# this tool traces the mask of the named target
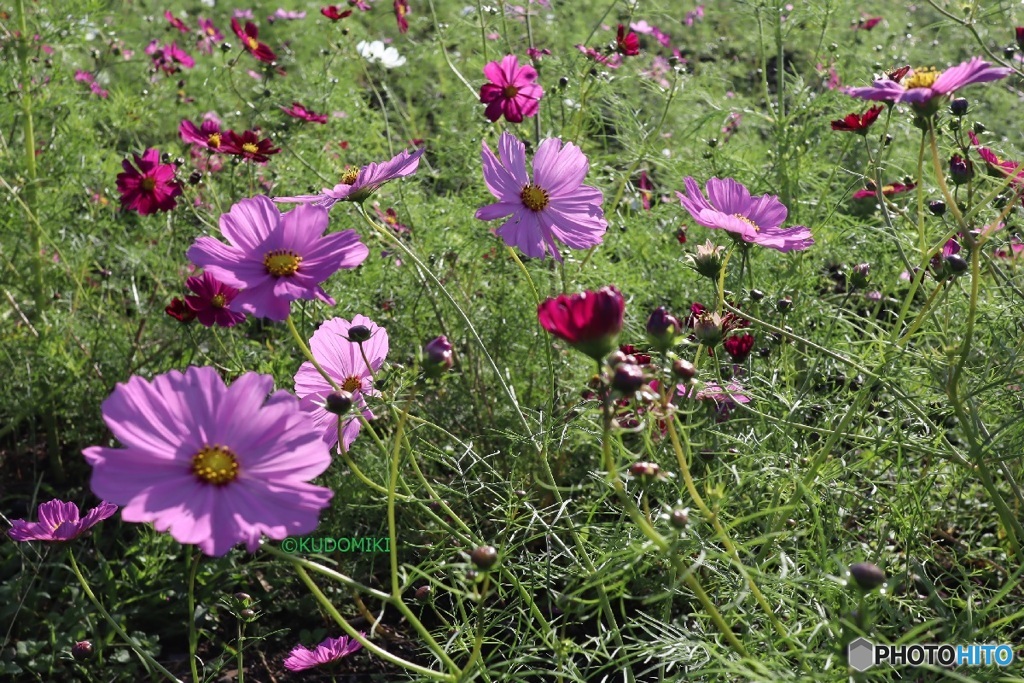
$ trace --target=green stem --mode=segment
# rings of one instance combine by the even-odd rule
[[[296,327],[292,316],[290,314],[286,319],[287,325],[294,339],[305,357],[330,385],[336,392],[340,389],[339,385],[335,381],[320,364],[314,356],[306,342],[300,334]]]
[[[74,557],[73,551],[68,547],[68,556],[72,570],[90,601],[104,619],[123,640],[148,664],[163,674],[167,679],[179,683],[183,682],[162,666],[150,655],[130,636],[123,629],[110,615],[96,597],[80,569]]]
[[[193,681],[200,681],[197,665],[198,660],[197,655],[198,634],[195,619],[195,584],[199,565],[202,554],[197,551],[191,564],[189,572],[187,590],[188,628],[189,651],[190,667]]]

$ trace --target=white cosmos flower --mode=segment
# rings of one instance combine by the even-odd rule
[[[362,41],[357,44],[357,50],[361,56],[371,62],[380,62],[385,68],[392,69],[403,65],[406,61],[405,57],[400,56],[396,48],[392,47],[385,47],[384,43],[380,40],[376,40],[371,42]]]

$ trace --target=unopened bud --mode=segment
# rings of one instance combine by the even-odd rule
[[[338,390],[327,395],[325,399],[325,407],[327,411],[339,416],[347,413],[351,410],[353,403],[353,395],[349,392],[345,390]]]
[[[679,320],[667,312],[666,308],[661,306],[651,313],[648,319],[646,327],[647,335],[652,344],[659,352],[664,353],[671,348],[681,328]]]
[[[348,331],[348,340],[355,343],[362,343],[368,341],[372,334],[369,328],[364,325],[352,325]]]
[[[623,395],[630,395],[637,391],[644,383],[644,378],[642,370],[638,365],[630,363],[621,363],[615,369],[611,384],[613,389]]]
[[[479,546],[471,554],[470,559],[479,569],[484,570],[490,569],[496,564],[498,557],[497,549],[492,546]]]
[[[849,568],[851,576],[859,587],[866,591],[872,590],[882,585],[886,579],[885,573],[879,567],[872,563],[864,562],[852,564]]]
[[[93,644],[89,640],[76,642],[71,649],[71,653],[75,660],[79,661],[83,661],[91,657],[93,653]]]

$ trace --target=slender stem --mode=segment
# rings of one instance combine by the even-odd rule
[[[243,658],[244,636],[244,620],[239,617],[237,624],[238,642],[236,662],[236,666],[238,671],[238,683],[244,683],[244,663]]]
[[[200,681],[197,665],[197,653],[198,635],[195,616],[195,584],[202,553],[197,551],[191,563],[188,579],[187,592],[188,626],[189,652],[190,667],[193,681]]]
[[[296,327],[292,316],[290,314],[286,319],[287,325],[294,339],[305,357],[330,385],[336,392],[340,389],[339,385],[335,381],[320,364],[314,356],[306,342],[300,334]]]
[[[124,630],[110,615],[96,597],[80,569],[74,557],[73,551],[68,547],[68,555],[71,568],[90,601],[104,619],[113,629],[144,661],[164,675],[167,679],[179,683],[183,682],[161,665],[150,655],[130,636]]]
[[[939,155],[934,126],[934,117],[928,120],[930,143],[934,168],[937,182],[949,208],[961,229],[966,233],[968,228],[963,215],[945,180],[945,175]]]

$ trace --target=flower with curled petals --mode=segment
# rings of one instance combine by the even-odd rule
[[[529,258],[543,258],[549,253],[558,261],[562,260],[555,238],[573,249],[586,249],[600,244],[607,227],[602,208],[603,194],[596,188],[582,184],[589,170],[589,160],[576,145],[550,137],[541,142],[534,157],[532,178],[527,175],[525,145],[513,135],[506,132],[500,136],[497,156],[483,142],[482,151],[484,181],[490,191],[499,201],[482,207],[475,212],[478,219],[487,221],[509,217],[495,232],[509,246],[517,247]]]
[[[221,556],[243,541],[252,553],[264,535],[276,540],[315,531],[320,511],[329,504],[333,491],[308,483],[326,469],[331,461],[329,452],[300,409],[298,400],[286,391],[273,391],[273,377],[249,371],[227,386],[213,367],[189,367],[185,372],[171,371],[148,380],[135,376],[118,385],[102,405],[103,419],[124,448],[92,446],[82,452],[93,469],[90,486],[98,496],[122,507],[122,519],[127,522],[152,523],[158,532],[167,532],[180,543],[197,545],[206,555]]]
[[[373,376],[382,366],[389,349],[388,332],[365,316],[356,315],[351,322],[342,318],[334,318],[323,323],[310,340],[310,348],[314,357],[340,389],[351,394],[353,409],[359,409],[368,421],[375,417],[366,404],[365,396],[379,395],[373,384]],[[301,400],[300,405],[307,414],[329,448],[338,443],[341,434],[341,445],[347,452],[360,432],[361,424],[354,413],[338,416],[325,408],[327,396],[336,390],[308,360],[300,368],[295,376],[295,391]],[[361,343],[350,340],[349,329],[363,325],[369,332],[369,338]]]
[[[780,227],[788,215],[788,210],[775,195],[763,195],[752,197],[746,187],[731,178],[722,179],[712,178],[706,184],[708,199],[705,198],[695,180],[691,176],[684,179],[687,194],[676,192],[680,202],[698,224],[710,228],[724,229],[743,242],[756,244],[784,252],[807,249],[814,243],[809,228],[800,225],[785,230]]]
[[[105,501],[88,512],[84,518],[80,517],[79,507],[74,503],[61,501],[56,499],[39,505],[37,510],[38,522],[33,523],[20,519],[11,520],[12,527],[8,531],[8,535],[12,540],[20,542],[31,541],[62,542],[72,540],[82,535],[99,522],[112,516],[118,510],[117,505]]]
[[[324,188],[320,194],[274,198],[275,203],[304,203],[322,206],[329,209],[336,203],[342,201],[362,202],[381,186],[392,180],[414,174],[425,148],[420,148],[412,152],[404,151],[386,162],[369,164],[359,169],[349,168],[342,177],[342,182],[332,188]]]
[[[257,196],[239,201],[220,217],[220,230],[230,243],[225,244],[211,237],[199,237],[187,251],[188,258],[226,285],[240,290],[231,305],[234,310],[279,321],[289,317],[291,301],[317,299],[334,306],[334,301],[319,285],[341,268],[354,268],[364,261],[369,252],[354,230],[323,235],[328,226],[328,210],[317,206],[300,206],[283,215],[268,197]]]

